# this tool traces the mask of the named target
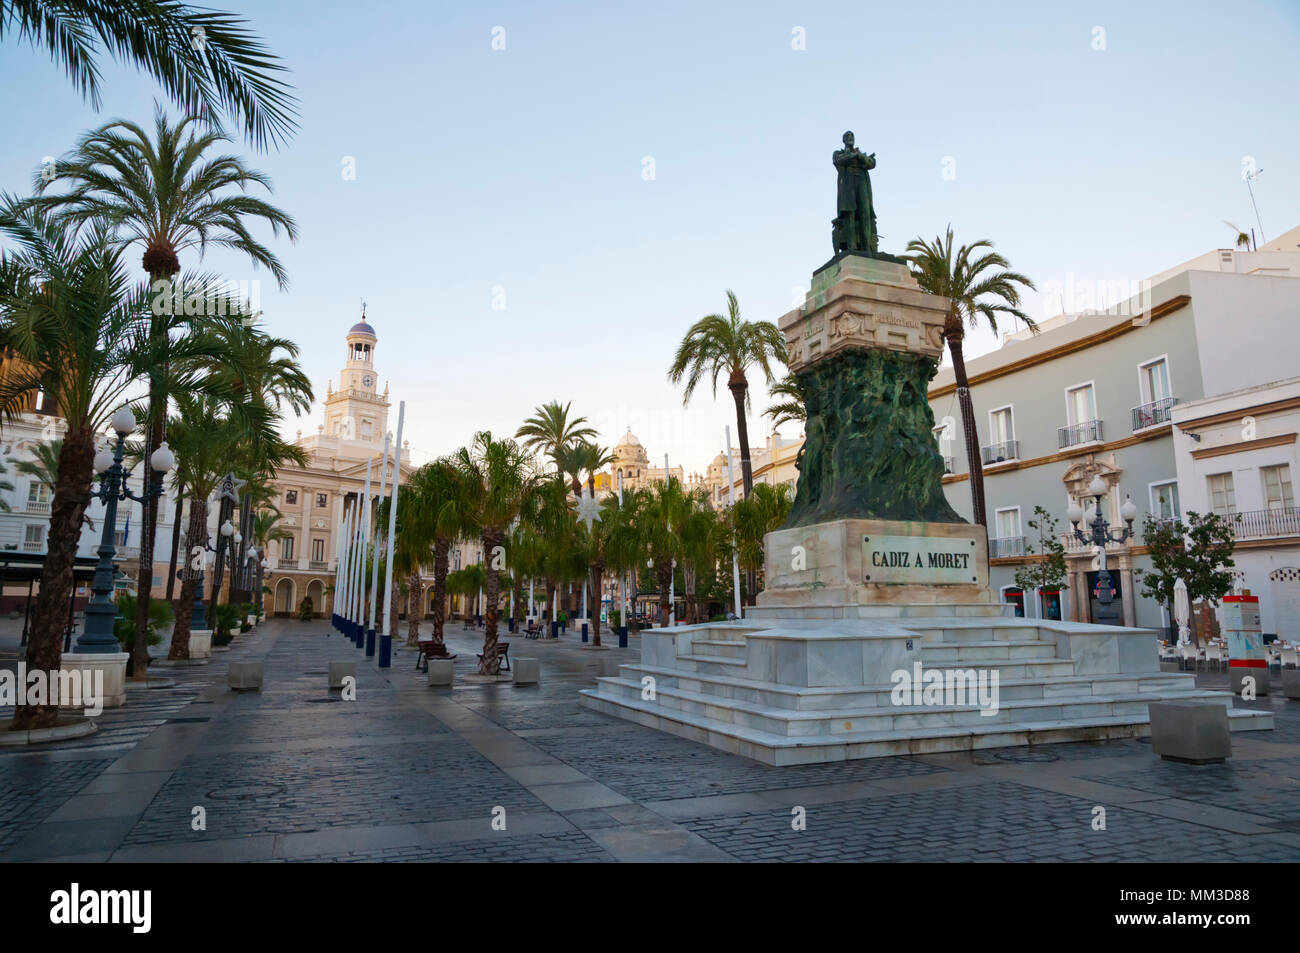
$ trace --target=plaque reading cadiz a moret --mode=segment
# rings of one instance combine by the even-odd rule
[[[863,536],[862,546],[864,582],[883,584],[970,584],[978,579],[976,547],[971,539],[924,536]]]

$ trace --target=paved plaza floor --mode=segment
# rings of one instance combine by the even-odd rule
[[[169,689],[132,689],[126,707],[104,713],[97,734],[61,744],[0,750],[0,861],[819,861],[1294,861],[1300,859],[1300,703],[1274,695],[1249,704],[1274,711],[1276,730],[1234,735],[1234,757],[1221,766],[1164,763],[1140,740],[1068,744],[791,767],[766,766],[578,707],[577,693],[620,662],[640,657],[636,638],[628,649],[591,650],[571,634],[551,645],[511,636],[511,655],[541,659],[541,683],[532,687],[471,679],[482,631],[448,626],[448,644],[457,654],[455,688],[430,688],[404,646],[383,673],[325,623],[273,620],[203,665],[165,671],[177,684]],[[229,661],[260,658],[266,663],[262,692],[234,694],[225,685]],[[357,698],[349,702],[327,688],[327,663],[357,660]],[[1224,675],[1199,676],[1207,688],[1227,684]],[[1097,807],[1104,808],[1105,829],[1096,829]]]

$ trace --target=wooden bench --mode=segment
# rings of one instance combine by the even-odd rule
[[[508,657],[508,652],[510,643],[502,641],[497,642],[498,657],[500,661],[500,670],[510,671],[510,667]],[[481,666],[484,656],[482,653],[478,653],[477,657]]]
[[[415,667],[417,671],[428,672],[428,660],[432,658],[454,659],[457,655],[447,653],[445,645],[431,640],[419,642]]]
[[[541,635],[543,630],[541,625],[535,623],[527,626],[525,632],[526,638],[535,639]]]

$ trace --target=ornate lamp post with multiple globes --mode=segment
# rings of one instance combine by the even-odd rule
[[[110,424],[118,436],[114,450],[102,449],[94,458],[93,467],[100,479],[99,486],[91,491],[92,498],[99,498],[105,507],[98,561],[92,584],[92,596],[86,608],[84,629],[76,644],[76,651],[82,653],[117,653],[120,647],[112,629],[118,608],[113,600],[113,559],[116,553],[115,536],[118,501],[130,499],[142,503],[161,494],[163,490],[161,479],[149,485],[138,496],[125,485],[127,475],[122,465],[125,439],[136,427],[136,420],[129,408],[123,407],[112,416]],[[150,466],[160,477],[175,468],[175,456],[164,441],[150,457]],[[148,590],[141,586],[141,598],[148,598]],[[141,578],[153,569],[141,567]]]
[[[1099,476],[1095,476],[1087,488],[1088,495],[1094,498],[1085,512],[1077,501],[1073,501],[1067,511],[1067,517],[1074,527],[1073,535],[1080,543],[1096,545],[1099,551],[1099,568],[1097,586],[1098,601],[1108,609],[1114,598],[1113,582],[1107,566],[1106,545],[1111,542],[1123,543],[1134,534],[1133,523],[1138,509],[1129,496],[1121,509],[1121,515],[1126,525],[1114,530],[1101,514],[1101,501],[1106,492],[1106,484]],[[1089,529],[1087,533],[1079,527],[1081,519]]]

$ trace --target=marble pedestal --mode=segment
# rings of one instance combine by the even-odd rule
[[[92,686],[97,678],[102,679],[102,704],[104,708],[121,707],[126,701],[125,672],[130,653],[62,653],[60,669],[67,672],[79,671],[83,686]],[[83,704],[68,707],[83,708]]]
[[[984,529],[968,525],[846,520],[773,532],[765,539],[767,588],[742,621],[643,631],[641,659],[580,694],[580,705],[770,764],[797,764],[1066,741],[1137,737],[1150,733],[1149,704],[1161,701],[1196,702],[1221,708],[1232,731],[1272,728],[1271,712],[1232,708],[1232,695],[1197,689],[1194,675],[1160,671],[1155,630],[1013,617],[1013,606],[998,604],[988,587]],[[945,680],[985,683],[994,704],[981,703],[975,694],[927,699],[893,692],[901,676],[936,672]],[[920,582],[925,573],[951,580]],[[975,549],[969,561],[950,555]],[[929,552],[947,554],[930,566]],[[909,559],[879,553],[910,553]]]

